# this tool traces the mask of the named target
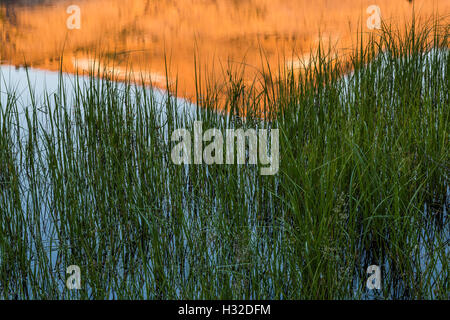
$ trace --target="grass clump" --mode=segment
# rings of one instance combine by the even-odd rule
[[[225,90],[202,86],[198,73],[198,104],[192,108],[184,106],[169,93],[161,104],[152,91],[135,85],[91,77],[87,80],[78,77],[69,92],[65,84],[41,101],[34,99],[31,106],[21,106],[14,91],[9,88],[0,113],[0,293],[1,298],[103,299],[107,298],[144,299],[347,299],[355,298],[448,299],[448,198],[449,58],[447,33],[436,23],[429,28],[413,26],[405,35],[386,28],[346,59],[337,59],[320,48],[311,54],[312,60],[299,74],[287,68],[277,80],[267,69],[264,77],[250,86],[236,73],[230,72]],[[229,128],[276,128],[280,130],[280,170],[276,176],[262,176],[257,165],[174,165],[169,157],[174,143],[169,140],[172,130],[183,128],[193,131],[193,120],[203,120],[203,129],[216,128],[224,132]],[[73,264],[81,266],[82,290],[70,291],[65,288],[66,267]],[[366,287],[368,265],[379,265],[382,270],[382,290],[369,291]]]

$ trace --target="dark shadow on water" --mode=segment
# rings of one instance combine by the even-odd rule
[[[0,5],[8,7],[28,6],[39,5],[50,5],[61,1],[59,0],[0,0]]]

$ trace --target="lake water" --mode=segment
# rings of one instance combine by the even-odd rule
[[[47,104],[46,98],[50,96],[50,103],[60,92],[60,84],[64,83],[67,100],[72,108],[78,107],[73,100],[73,86],[77,83],[89,86],[89,76],[74,77],[74,73],[86,74],[98,56],[103,61],[102,69],[115,70],[118,83],[131,73],[135,80],[143,73],[145,89],[151,93],[161,109],[161,117],[165,116],[164,107],[168,97],[166,87],[178,83],[179,90],[176,101],[183,115],[187,109],[192,118],[196,118],[195,107],[189,100],[195,95],[195,71],[201,66],[199,73],[203,78],[214,78],[219,84],[227,80],[225,70],[230,69],[242,73],[249,83],[262,72],[261,65],[267,62],[275,71],[279,65],[299,69],[309,60],[305,52],[318,47],[319,40],[319,28],[326,43],[326,48],[336,50],[339,55],[345,55],[345,49],[351,42],[357,21],[368,17],[364,9],[372,4],[373,0],[355,2],[344,0],[338,3],[288,0],[284,1],[205,1],[141,1],[101,0],[79,1],[81,20],[80,29],[67,29],[67,20],[70,15],[66,10],[73,1],[17,0],[3,0],[0,5],[0,28],[2,44],[0,50],[0,100],[3,111],[10,100],[18,101],[20,125],[26,129],[25,111],[31,107],[34,101],[41,107]],[[49,218],[50,208],[42,205],[43,242],[50,248],[46,251],[50,271],[65,274],[58,262],[59,252],[51,248],[58,248],[60,240]],[[442,238],[433,240],[433,232],[424,229],[422,240],[419,244],[420,265],[416,273],[427,269],[427,257],[433,257],[433,247],[445,243]],[[412,7],[408,1],[377,0],[385,17],[395,17],[410,13]],[[450,190],[447,188],[447,199],[442,208],[443,221],[448,221],[447,204],[450,198]],[[279,260],[274,256],[264,256],[265,246],[260,253],[267,265]],[[415,1],[425,15],[433,8],[424,5],[425,1]],[[436,279],[444,271],[442,263],[437,258],[438,264],[434,269]],[[442,0],[438,3],[443,12],[449,12],[450,1]],[[355,278],[354,283],[357,288],[366,278]],[[218,257],[212,250],[209,254],[212,264]],[[43,108],[37,120],[46,119]],[[187,275],[190,267],[187,258],[184,262]],[[281,264],[280,271],[288,271],[288,266]],[[344,76],[344,86],[353,79]],[[423,210],[425,216],[429,210],[426,205]],[[212,223],[206,227],[210,229],[216,227]],[[388,263],[385,267],[389,273],[390,267]],[[178,295],[183,288],[176,288]],[[448,245],[444,251],[449,254]],[[24,138],[28,133],[23,129]],[[63,73],[57,72],[61,66]],[[36,248],[28,248],[31,253]],[[275,239],[275,248],[279,239]],[[170,195],[165,200],[170,202]]]
[[[64,87],[64,92],[67,96],[67,101],[74,101],[74,92],[73,87],[79,84],[82,88],[89,86],[90,76],[77,76],[70,74],[31,68],[26,68],[4,65],[0,65],[0,102],[5,109],[9,99],[14,98],[10,101],[17,101],[17,105],[20,109],[20,121],[25,124],[24,112],[27,108],[32,109],[33,100],[39,105],[43,106],[47,104],[47,96],[52,102],[52,97],[60,93],[61,83]],[[155,87],[144,87],[136,85],[137,90],[144,88],[160,108],[164,108],[168,97],[167,92]],[[175,100],[180,109],[180,113],[186,111],[194,117],[194,107],[191,102],[181,98],[170,97]],[[119,82],[118,88],[125,86]],[[72,103],[75,108],[76,103]],[[166,113],[161,112],[162,116]]]
[[[77,78],[73,75],[69,74],[62,74],[45,70],[33,69],[17,68],[13,66],[0,66],[0,101],[4,109],[13,92],[15,101],[17,98],[20,114],[19,120],[26,129],[25,109],[31,108],[33,99],[40,105],[46,105],[46,97],[52,97],[59,94],[59,87],[62,81],[66,89],[68,101],[71,101],[73,92],[70,88],[79,83],[82,85],[89,85],[89,77],[83,76]],[[41,209],[42,215],[42,219],[41,223],[45,232],[42,232],[43,242],[50,248],[57,248],[60,244],[60,240],[50,217],[51,208],[43,206]],[[420,267],[424,273],[428,266],[426,262],[428,257],[433,257],[433,245],[429,245],[434,242],[434,246],[440,246],[443,239],[433,238],[434,233],[424,229],[422,235],[422,239],[419,244],[420,260]],[[49,266],[55,272],[62,272],[58,263],[59,251],[49,249],[47,253],[48,254]],[[160,101],[161,109],[161,114],[164,115],[163,109],[168,95],[165,91],[153,88],[148,88],[146,90],[153,92],[156,101]],[[179,105],[194,111],[195,107],[185,100],[180,98],[176,100]],[[435,268],[434,275],[436,279],[443,270],[442,262],[438,259],[438,264]],[[444,222],[448,220],[447,206],[444,204],[442,209]],[[348,76],[344,77],[344,85],[347,86],[352,81],[352,73]],[[366,279],[355,278],[355,286],[359,287]],[[384,265],[385,272],[389,272],[390,268],[389,264]],[[212,260],[216,259],[214,252],[210,252],[210,256]],[[186,272],[189,273],[189,265],[186,259]],[[447,198],[450,199],[450,189],[447,189]],[[395,291],[399,288],[392,288],[392,295],[395,296]],[[424,207],[424,215],[427,215],[428,207]],[[446,246],[446,251],[449,255],[450,246]],[[25,182],[23,186],[26,189],[30,187]],[[364,297],[370,299],[376,296],[367,295],[369,296]],[[365,264],[363,255],[361,265]],[[195,112],[192,112],[190,116],[195,117]],[[64,289],[61,283],[60,291]],[[45,113],[40,114],[44,119]],[[35,249],[30,248],[30,253]],[[182,288],[177,288],[179,293]],[[24,205],[27,205],[27,201],[24,201]],[[25,129],[22,133],[27,134]],[[344,90],[342,94],[347,94]],[[150,266],[153,262],[149,261]],[[23,211],[26,212],[25,206]]]
[[[158,87],[165,88],[167,84],[177,82],[179,95],[190,99],[196,95],[195,71],[220,85],[227,80],[226,71],[230,69],[243,74],[249,84],[270,66],[272,73],[286,66],[301,68],[302,62],[307,62],[310,50],[317,49],[321,38],[323,50],[345,57],[353,43],[361,22],[367,35],[378,31],[368,29],[365,22],[370,16],[365,10],[374,2],[367,0],[343,0],[338,2],[297,0],[201,1],[93,0],[77,2],[79,11],[79,28],[67,27],[73,22],[70,17],[78,12],[68,10],[73,1],[15,0],[0,3],[0,26],[2,45],[0,49],[0,60],[5,64],[20,66],[26,64],[35,68],[58,71],[62,64],[64,72],[73,73],[88,62],[100,56],[114,66],[116,70],[132,70],[146,75]],[[412,4],[408,1],[381,0],[376,3],[381,8],[383,17],[388,21],[398,21],[400,26],[412,14]],[[438,8],[442,14],[450,13],[450,0],[433,1],[433,6],[428,0],[416,0],[415,4],[424,18]]]

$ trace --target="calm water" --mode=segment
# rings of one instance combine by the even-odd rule
[[[61,74],[44,70],[32,69],[16,68],[12,66],[0,66],[0,99],[2,106],[5,106],[12,93],[14,93],[14,99],[17,99],[21,111],[19,119],[22,123],[23,127],[26,127],[25,115],[24,110],[32,105],[32,92],[36,101],[40,104],[45,103],[45,98],[48,94],[51,97],[59,92],[60,79],[64,82],[69,102],[73,97],[73,92],[71,88],[74,84],[76,80],[74,76],[70,74]],[[435,242],[434,246],[439,246],[442,239],[434,238],[434,233],[424,229],[422,233],[422,240],[419,244],[422,271],[425,271],[427,267],[427,257],[433,257],[433,245],[429,244]],[[54,227],[50,221],[48,214],[51,210],[46,207],[42,207],[42,222],[44,232],[42,233],[43,241],[49,248],[53,247],[57,248],[59,240]],[[58,269],[58,256],[59,254],[57,250],[48,250],[47,254],[51,265],[50,268],[55,271],[64,272]],[[162,90],[146,88],[152,91],[156,100],[160,101],[162,108],[167,97],[166,93]],[[178,99],[178,105],[194,110],[193,106],[183,99]],[[443,220],[448,222],[447,204],[443,205]],[[435,270],[436,276],[442,272],[442,263],[438,260],[438,264]],[[78,80],[80,84],[88,83],[89,77],[80,77]],[[355,286],[358,287],[366,279],[355,278]],[[345,77],[343,81],[347,84],[353,79],[350,77]],[[388,264],[383,266],[385,272],[389,273],[390,267]],[[450,188],[447,191],[447,203],[450,201]],[[446,246],[446,253],[450,255],[450,246]],[[424,215],[427,215],[428,208],[424,206]],[[362,258],[361,265],[365,265],[364,256]],[[211,259],[214,260],[214,253],[211,251]],[[369,295],[364,298],[374,298],[374,296]],[[42,117],[46,116],[41,112]],[[164,116],[164,111],[160,113]],[[29,187],[24,184],[24,188]],[[63,290],[63,285],[61,285],[61,290]],[[344,90],[342,94],[346,94]],[[194,112],[191,116],[195,116]],[[446,227],[448,230],[448,223]],[[189,268],[185,270],[188,272]]]
[[[317,49],[321,38],[323,48],[343,57],[354,42],[359,25],[368,19],[367,7],[373,4],[372,0],[311,1],[303,0],[194,1],[100,0],[79,1],[79,29],[68,29],[67,22],[72,15],[66,11],[73,1],[13,0],[0,3],[0,25],[2,44],[0,48],[0,59],[5,64],[18,66],[26,64],[36,68],[58,71],[62,63],[65,72],[74,73],[82,63],[100,55],[117,68],[124,70],[131,68],[152,78],[154,85],[162,88],[178,79],[178,95],[190,98],[195,96],[195,72],[199,67],[202,74],[220,85],[226,78],[227,69],[241,72],[249,84],[259,75],[267,61],[273,72],[286,65],[299,67],[311,49]],[[398,21],[400,25],[412,14],[412,4],[408,1],[379,0],[377,3],[387,21]],[[420,14],[426,16],[437,10],[442,14],[450,14],[450,0],[415,0],[416,7],[420,7]],[[376,32],[365,28],[364,33]],[[166,65],[168,74],[166,80]]]
[[[21,110],[21,122],[25,121],[24,114],[24,109],[32,107],[32,97],[40,106],[47,105],[47,96],[52,101],[53,95],[58,95],[61,83],[63,82],[67,99],[75,108],[75,103],[70,101],[74,100],[74,94],[73,87],[78,83],[83,87],[89,86],[89,76],[81,76],[77,77],[71,74],[55,72],[30,68],[17,68],[13,66],[0,65],[0,99],[2,106],[6,106],[9,99],[13,98]],[[147,93],[152,96],[155,101],[163,109],[167,100],[167,93],[163,90],[153,87],[146,87]],[[192,104],[186,100],[179,98],[175,100],[181,111],[193,112],[194,109]],[[119,83],[118,86],[120,89],[124,85]],[[142,86],[135,87],[139,90]]]
[[[354,23],[365,15],[365,7],[374,1],[356,1],[360,6],[354,6],[355,1],[342,1],[339,6],[329,2],[293,1],[268,1],[233,3],[219,0],[215,6],[199,2],[194,6],[186,6],[184,2],[162,1],[158,3],[136,0],[130,6],[119,0],[104,1],[100,0],[80,1],[82,24],[80,30],[68,30],[66,25],[68,1],[22,0],[3,0],[0,5],[0,25],[2,44],[0,51],[0,60],[4,65],[0,65],[0,102],[4,107],[13,92],[21,108],[19,121],[26,124],[24,110],[32,105],[32,92],[38,104],[45,103],[46,96],[58,94],[61,73],[55,72],[62,63],[64,71],[62,75],[69,101],[74,97],[71,87],[75,82],[74,71],[88,68],[97,51],[118,71],[124,75],[129,68],[144,73],[158,89],[151,89],[156,100],[163,106],[167,96],[165,89],[166,84],[179,80],[180,95],[189,98],[195,94],[194,72],[196,63],[202,64],[204,74],[213,75],[219,82],[223,75],[223,66],[237,70],[247,65],[244,73],[249,81],[259,73],[261,48],[272,66],[285,63],[298,65],[305,53],[318,44],[318,26],[322,27],[326,38],[331,43],[340,43],[342,47],[348,46],[353,35],[348,30],[349,18]],[[386,1],[379,1],[385,16],[406,14],[411,8],[408,1]],[[424,231],[419,254],[425,257],[433,255],[429,239],[433,234]],[[44,240],[50,247],[59,240],[52,231],[53,227],[42,220],[48,231]],[[57,251],[48,250],[50,269],[57,269]],[[439,4],[442,12],[449,13],[450,0],[440,0]],[[193,111],[193,107],[187,100],[177,99],[179,105]],[[199,61],[194,63],[193,52],[198,52]],[[448,213],[444,204],[444,221],[448,221]],[[169,65],[169,75],[166,79],[166,58]],[[88,83],[88,77],[80,77],[81,83]],[[423,269],[427,268],[426,258],[421,260]],[[32,67],[28,71],[20,66],[26,64]],[[442,263],[436,269],[436,273],[442,272]],[[286,51],[294,54],[285,59]],[[366,279],[355,279],[356,285]],[[431,8],[422,6],[425,13]]]

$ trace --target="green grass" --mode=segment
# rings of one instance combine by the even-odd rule
[[[387,28],[353,53],[350,61],[331,61],[332,57],[321,49],[312,53],[313,61],[298,77],[288,70],[279,70],[284,75],[276,79],[266,66],[264,76],[251,87],[245,85],[238,70],[230,70],[225,89],[201,86],[209,80],[196,71],[199,102],[193,113],[182,109],[179,101],[168,95],[161,110],[155,97],[142,87],[94,78],[83,84],[81,78],[69,88],[75,93],[71,101],[64,83],[59,91],[25,108],[16,101],[14,90],[9,90],[7,103],[0,108],[0,298],[105,299],[354,299],[390,298],[407,299],[449,299],[449,237],[448,209],[449,193],[449,75],[448,26],[442,29],[437,23],[419,28],[414,22],[404,35]],[[192,130],[194,119],[202,119],[204,131],[209,128],[278,128],[280,132],[280,172],[274,176],[261,176],[256,165],[174,165],[169,157],[173,144],[167,136],[177,127]],[[70,291],[65,288],[66,266],[80,265],[82,290]],[[366,288],[367,267],[374,264],[382,267],[382,290],[370,291]],[[257,114],[262,107],[267,111],[263,121]]]

